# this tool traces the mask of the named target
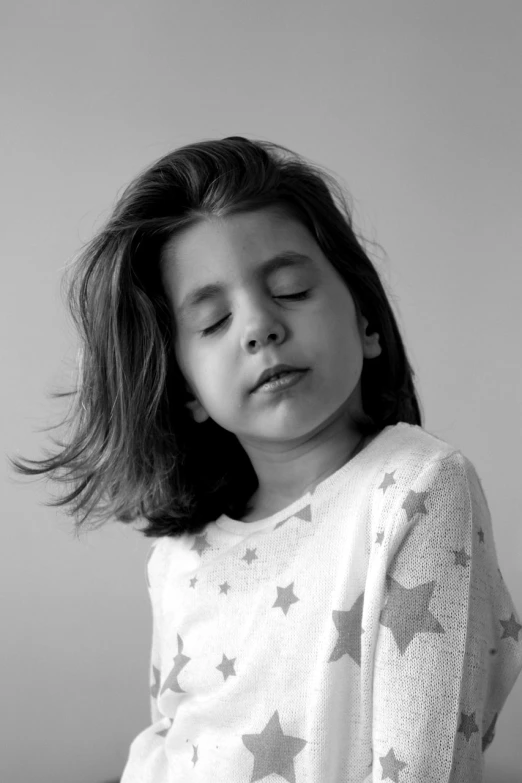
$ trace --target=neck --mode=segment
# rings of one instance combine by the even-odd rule
[[[287,490],[278,492],[276,488],[262,487],[260,485],[249,501],[254,513],[260,518],[271,515],[291,504],[307,493],[315,489],[319,484],[354,458],[364,447],[371,437],[362,435],[351,447],[347,457],[345,451],[341,457],[330,462],[321,473],[304,483],[297,484],[292,491]]]

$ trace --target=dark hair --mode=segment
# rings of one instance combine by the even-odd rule
[[[122,523],[145,519],[149,525],[140,530],[146,537],[177,536],[200,532],[223,513],[238,519],[251,510],[248,501],[258,486],[257,476],[237,437],[209,419],[202,424],[195,423],[185,405],[191,396],[174,354],[173,316],[160,279],[160,256],[163,245],[179,231],[211,217],[222,217],[271,207],[303,224],[348,286],[358,314],[368,318],[370,331],[380,333],[381,356],[364,361],[361,380],[363,415],[358,421],[360,433],[370,435],[399,422],[422,425],[413,376],[396,320],[377,272],[356,235],[343,191],[333,176],[282,145],[233,137],[189,144],[162,157],[134,179],[125,189],[106,223],[84,247],[73,265],[73,277],[67,289],[67,303],[81,338],[78,386],[70,392],[51,392],[51,397],[73,397],[69,413],[61,424],[71,423],[71,434],[66,443],[53,439],[61,450],[41,460],[8,459],[18,472],[27,475],[48,473],[54,480],[72,483],[72,492],[45,505],[69,507],[77,535],[89,516],[94,529],[113,517]]]

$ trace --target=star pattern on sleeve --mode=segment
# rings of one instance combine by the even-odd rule
[[[155,735],[164,738],[167,736],[173,723],[173,720],[168,718],[164,718],[166,719],[169,725],[165,728],[155,732]]]
[[[388,575],[389,593],[388,601],[381,613],[380,623],[390,629],[401,654],[403,656],[408,646],[416,635],[420,633],[434,633],[441,634],[445,633],[444,628],[428,608],[436,583],[432,581],[409,588],[405,587]]]
[[[182,654],[183,648],[183,641],[178,633],[177,637],[178,641],[178,651],[177,655],[173,657],[174,665],[166,679],[160,691],[160,695],[169,690],[178,693],[185,693],[185,692],[178,683],[178,677],[183,668],[187,665],[190,660],[190,658]]]
[[[161,673],[159,669],[152,665],[152,669],[154,681],[150,689],[150,694],[153,699],[157,699],[159,692],[160,685],[161,679]]]
[[[401,657],[406,654],[410,645],[417,636],[426,634],[441,635],[446,633],[442,623],[430,606],[437,582],[433,579],[408,587],[386,573],[387,601],[380,613],[379,623],[390,632]],[[285,729],[285,721],[278,710],[266,705],[267,718],[259,733],[242,734],[243,746],[253,755],[253,767],[246,765],[245,770],[251,771],[250,783],[254,783],[272,774],[289,783],[305,783],[304,779],[297,780],[294,760],[309,742],[310,738],[296,737]],[[328,659],[329,664],[335,664],[346,656],[357,666],[361,666],[361,644],[364,592],[361,592],[350,608],[333,610],[332,650]],[[177,634],[178,650],[173,659],[173,665],[160,690],[159,671],[155,669],[151,693],[161,695],[170,690],[175,693],[186,693],[178,682],[182,670],[191,663],[191,658],[183,654],[184,640]],[[419,492],[409,489],[401,507],[413,529],[424,517],[429,515],[429,490]],[[276,594],[271,609],[280,609],[291,622],[291,607],[301,600],[299,587],[292,582],[287,585],[275,585]],[[385,755],[378,756],[382,768],[381,779],[401,783],[401,772],[409,766],[406,760],[397,757],[394,747],[390,747]],[[497,642],[510,638],[519,644],[522,626],[512,613],[509,618],[499,620],[504,632]],[[457,730],[467,741],[480,730],[475,719],[475,712],[462,712]],[[448,557],[453,554],[452,566],[469,570],[471,555],[462,547],[448,551]],[[312,522],[312,506],[308,503],[303,509],[279,522],[274,528],[293,522]],[[221,662],[216,667],[225,681],[232,676],[237,676],[234,666],[237,658],[229,658],[223,653]],[[213,549],[205,532],[194,536],[193,548],[202,558],[206,551]],[[481,742],[483,751],[492,742],[498,713],[495,714]],[[245,550],[241,559],[249,566],[256,567],[257,549],[245,545]],[[386,473],[379,488],[383,490],[383,495],[395,485],[394,472]],[[234,588],[233,578],[231,584],[227,581],[218,586],[224,601]],[[382,544],[384,535],[383,529],[377,533],[376,545]],[[196,589],[197,577],[190,579],[190,588]],[[198,762],[197,749],[194,745],[193,763]],[[477,535],[484,546],[484,534],[481,529]],[[158,733],[162,736],[168,734],[166,730]]]

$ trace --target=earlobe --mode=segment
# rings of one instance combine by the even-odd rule
[[[364,354],[365,358],[375,358],[382,354],[382,348],[380,344],[380,335],[376,332],[368,336],[369,335],[365,335],[364,340]]]
[[[193,419],[198,423],[201,423],[210,417],[208,414],[197,400],[192,401],[187,403],[186,406],[191,411]]]
[[[191,413],[192,417],[197,423],[201,423],[206,420],[209,416],[195,395],[194,391],[186,378],[184,380],[185,390],[190,399],[187,403],[184,403]]]

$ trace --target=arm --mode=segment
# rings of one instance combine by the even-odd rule
[[[152,725],[164,717],[160,712],[157,705],[157,699],[160,690],[161,668],[159,638],[159,620],[157,608],[157,601],[154,600],[154,588],[151,586],[154,581],[152,576],[151,559],[155,551],[156,541],[152,546],[146,564],[146,578],[148,591],[151,604],[152,620],[152,637],[149,668],[150,700],[151,721]]]
[[[150,674],[150,696],[151,724],[136,736],[130,746],[125,767],[122,774],[121,783],[141,783],[154,780],[166,780],[168,775],[168,764],[164,749],[164,738],[168,730],[165,719],[158,709],[157,704],[157,697],[160,685],[160,631],[158,623],[157,600],[158,585],[161,581],[161,566],[154,557],[156,541],[151,548],[146,566],[146,580],[152,607],[153,629],[149,670]]]
[[[489,510],[474,466],[458,452],[430,463],[411,487],[395,517],[374,661],[372,707],[373,782],[387,779],[405,783],[482,783],[484,771],[484,752],[493,740],[497,718],[522,668],[522,626],[498,566]]]

